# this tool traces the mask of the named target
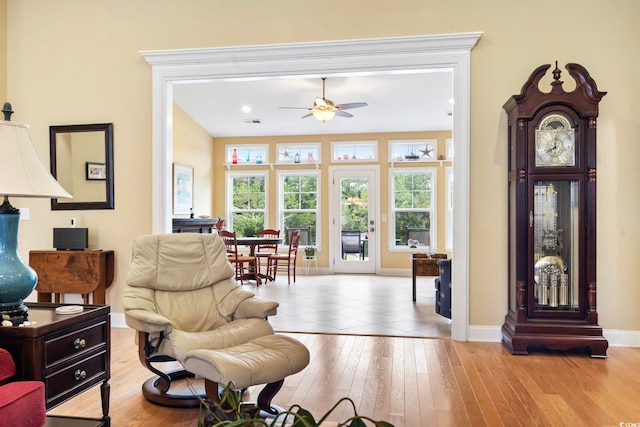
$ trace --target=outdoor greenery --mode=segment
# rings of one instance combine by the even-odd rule
[[[265,180],[264,176],[252,176],[234,176],[232,183],[233,192],[232,201],[233,202],[231,219],[233,229],[239,237],[251,236],[255,236],[257,231],[264,228],[264,212],[266,204],[265,195]]]
[[[367,230],[368,224],[368,202],[369,198],[368,187],[368,179],[346,179],[341,181],[341,193],[342,217],[341,222],[342,226],[342,230],[362,231]]]
[[[432,190],[431,173],[396,173],[393,178],[394,182],[395,235],[397,244],[407,245],[405,228],[430,229]]]
[[[302,244],[311,244],[315,243],[316,225],[317,220],[318,186],[317,175],[313,174],[311,175],[297,174],[284,177],[283,186],[283,223],[285,229],[299,228],[304,229],[310,228],[311,232],[308,241],[301,241]]]
[[[256,236],[258,231],[264,229],[264,213],[233,213],[233,226],[237,236],[240,237],[251,237]]]

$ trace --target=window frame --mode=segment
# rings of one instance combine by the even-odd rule
[[[389,169],[389,207],[388,240],[388,250],[392,252],[418,252],[425,249],[425,245],[417,248],[411,248],[407,245],[396,245],[396,238],[395,234],[396,222],[396,212],[409,212],[413,211],[420,212],[429,212],[430,222],[429,238],[431,243],[429,247],[432,252],[437,248],[432,244],[437,241],[437,202],[438,198],[437,191],[437,167],[423,167],[417,168],[398,167]],[[431,174],[431,197],[429,209],[395,209],[395,174]]]
[[[277,223],[283,237],[283,242],[282,247],[286,247],[284,236],[285,231],[284,220],[284,215],[289,212],[315,212],[316,216],[315,233],[315,240],[312,245],[319,251],[321,248],[321,243],[320,239],[321,233],[321,223],[320,219],[321,213],[321,170],[297,169],[299,170],[280,170],[276,171],[277,187],[277,194],[278,202],[276,211]],[[285,178],[292,176],[316,176],[316,192],[317,200],[315,210],[290,210],[284,208],[284,192],[283,187]]]
[[[226,205],[225,209],[226,215],[227,229],[232,230],[234,229],[233,222],[233,213],[238,212],[242,213],[247,212],[263,212],[264,224],[269,224],[269,219],[268,215],[269,209],[269,175],[267,171],[227,171],[225,176],[226,186]],[[265,191],[264,194],[265,205],[263,210],[237,210],[233,209],[233,199],[234,189],[232,188],[233,184],[233,177],[263,177],[265,181],[264,186]]]

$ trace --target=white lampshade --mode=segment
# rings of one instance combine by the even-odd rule
[[[325,122],[332,119],[335,115],[335,111],[332,109],[314,109],[313,112],[314,117],[319,120],[323,122]]]
[[[58,182],[51,174],[40,157],[32,141],[29,130],[27,125],[9,121],[0,121],[0,159],[2,163],[0,167],[0,196],[57,198],[68,198],[72,197]]]

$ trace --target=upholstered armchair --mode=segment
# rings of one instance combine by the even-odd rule
[[[257,298],[253,293],[242,289],[234,279],[235,273],[227,258],[225,245],[218,235],[204,234],[161,234],[140,236],[134,242],[127,282],[123,298],[124,312],[127,325],[138,331],[139,358],[143,365],[157,375],[143,384],[143,395],[152,402],[167,406],[194,407],[200,404],[199,398],[191,395],[173,394],[169,390],[172,381],[198,375],[210,382],[234,381],[240,387],[275,382],[277,387],[270,387],[269,395],[262,398],[267,406],[282,384],[283,378],[304,368],[309,360],[308,350],[297,341],[285,336],[274,336],[274,331],[266,318],[277,313],[278,302]],[[164,372],[155,366],[157,362],[178,361],[184,369],[186,360],[195,365],[193,370],[181,369],[171,372]],[[251,354],[255,361],[243,361],[242,356],[232,355],[238,353]],[[272,354],[285,351],[292,353],[290,358]],[[220,363],[222,359],[238,363],[225,366]],[[252,344],[251,351],[244,351],[240,346]],[[255,370],[242,378],[249,368]]]
[[[7,427],[40,427],[44,425],[46,417],[44,383],[39,381],[10,381],[16,372],[16,366],[10,353],[4,349],[0,348],[0,425]]]
[[[440,274],[435,280],[436,295],[435,296],[435,312],[450,319],[451,317],[451,259],[439,259],[437,262]]]

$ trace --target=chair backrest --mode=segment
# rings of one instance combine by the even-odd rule
[[[257,237],[261,237],[280,238],[280,230],[270,229],[265,229],[257,231]],[[270,252],[277,253],[278,248],[278,244],[262,244],[257,246],[257,251],[262,252]]]
[[[405,227],[405,242],[408,242],[409,239],[417,240],[421,245],[426,246],[430,246],[430,234],[428,228],[413,228]]]
[[[157,313],[171,319],[173,328],[185,331],[198,331],[209,330],[228,322],[240,301],[246,297],[246,291],[242,290],[234,279],[235,271],[227,259],[225,247],[220,237],[214,234],[178,233],[139,236],[134,242],[126,286],[123,296],[123,304],[125,315],[130,311],[140,310]]]
[[[298,249],[302,234],[300,230],[293,230],[291,234],[288,252],[289,259],[293,261],[294,266],[297,258]]]
[[[236,256],[238,255],[238,251],[236,234],[237,233],[225,230],[221,230],[217,233],[222,239],[226,248],[226,252],[230,255]]]
[[[296,230],[300,231],[300,236],[299,245],[311,245],[311,226],[304,228],[286,228],[286,239],[285,244],[289,244],[291,240],[291,233]]]
[[[358,230],[343,230],[341,235],[342,247],[342,253],[361,253],[362,237],[362,233]]]

